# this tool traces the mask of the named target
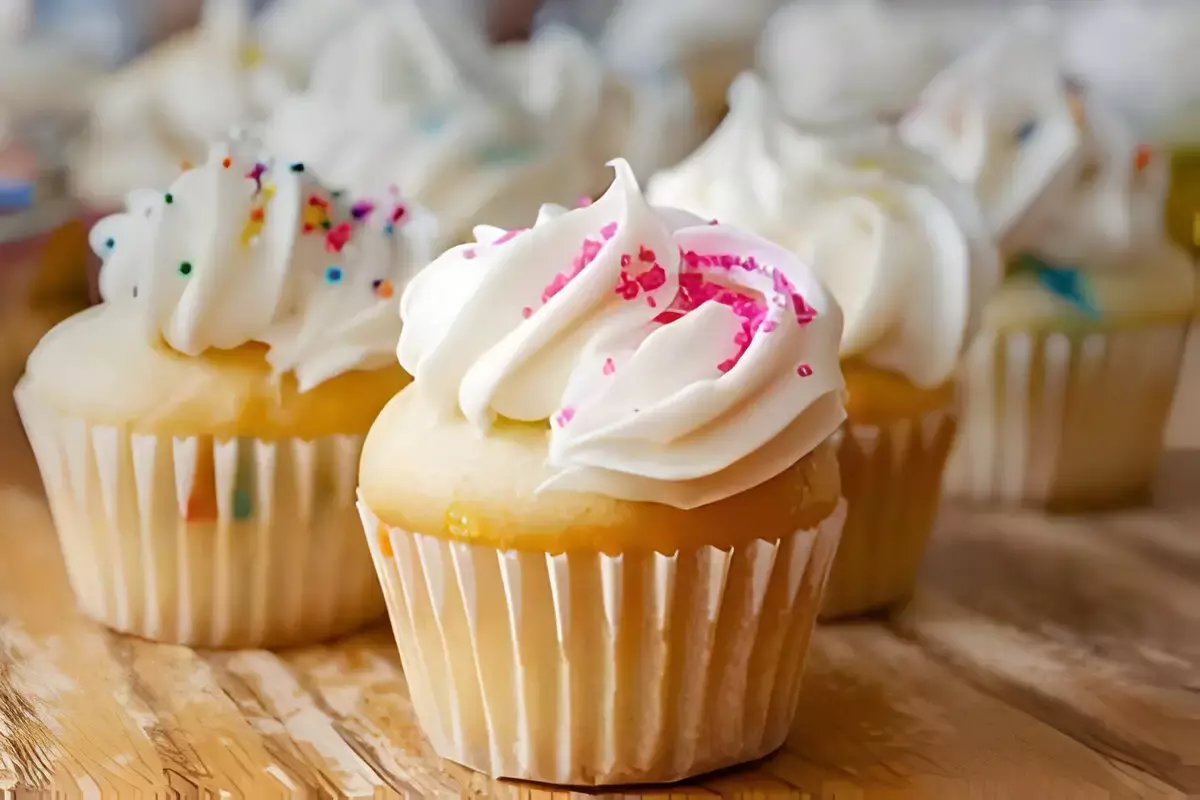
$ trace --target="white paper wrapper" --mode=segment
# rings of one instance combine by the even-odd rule
[[[840,546],[832,568],[821,614],[822,619],[840,618],[890,607],[908,600],[913,592],[920,563],[937,515],[942,475],[954,437],[955,421],[951,408],[912,418],[902,419],[886,426],[849,423],[843,428],[839,456],[843,493],[849,506]]]
[[[385,526],[359,503],[419,721],[439,755],[493,776],[582,785],[671,781],[765,756],[782,744],[792,724],[805,655],[844,516],[844,504],[816,530],[724,551],[705,546],[668,555],[653,553],[612,556],[591,552],[550,555],[455,542]]]
[[[154,640],[206,647],[270,647],[315,642],[359,627],[383,614],[384,608],[367,547],[362,543],[354,496],[361,436],[266,441],[246,438],[217,441],[207,437],[178,438],[131,434],[116,427],[96,426],[45,409],[18,387],[17,403],[40,468],[71,581],[82,611],[112,628]]]
[[[948,495],[978,502],[1043,505],[1078,509],[1136,503],[1148,495],[1161,452],[1164,429],[1178,378],[1188,326],[1180,324],[1083,334],[1018,332],[981,334],[969,352],[961,375],[959,437],[947,470],[945,489]]]

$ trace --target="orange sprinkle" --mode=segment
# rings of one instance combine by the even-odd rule
[[[264,218],[264,209],[260,207],[252,209],[250,213],[250,220],[257,222],[261,222]]]
[[[390,281],[382,279],[376,287],[376,293],[378,297],[385,299],[390,299],[394,293],[394,288]]]
[[[189,161],[185,160],[180,162],[180,166],[181,170],[187,170],[192,169],[194,165]]]
[[[394,557],[394,552],[391,544],[389,532],[381,525],[377,531],[377,537],[380,550],[383,556],[390,558]]]
[[[222,162],[223,167],[227,169],[231,167],[232,161],[230,157],[225,157]]]
[[[1141,172],[1146,169],[1149,164],[1151,157],[1151,148],[1145,144],[1139,144],[1135,150],[1134,164],[1136,172]]]

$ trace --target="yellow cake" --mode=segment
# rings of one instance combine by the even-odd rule
[[[405,324],[397,355],[416,380],[387,405],[367,435],[360,472],[360,508],[419,719],[437,754],[497,777],[586,785],[673,781],[764,756],[782,744],[791,726],[804,659],[843,518],[833,437],[845,414],[836,353],[841,314],[802,262],[764,241],[680,212],[653,211],[642,198],[627,163],[617,161],[618,181],[593,205],[568,212],[547,208],[528,232],[480,229],[480,241],[447,251],[411,283],[401,305]]]
[[[254,164],[239,149],[217,144],[204,165],[181,175],[167,190],[134,196],[129,212],[101,220],[92,231],[93,243],[104,262],[100,283],[107,302],[69,318],[49,332],[33,352],[15,397],[41,470],[72,583],[82,610],[110,627],[156,640],[211,647],[273,647],[314,642],[359,627],[383,613],[383,601],[353,506],[356,469],[362,438],[375,414],[408,379],[390,357],[399,330],[398,291],[421,247],[404,233],[354,217],[297,165]]]

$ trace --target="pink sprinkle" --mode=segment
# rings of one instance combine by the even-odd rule
[[[340,253],[349,240],[351,233],[351,225],[347,222],[342,222],[329,231],[326,236],[326,251],[334,253]]]
[[[466,249],[463,254],[465,259],[470,260],[476,258],[477,252],[473,249]]]
[[[639,275],[636,279],[638,284],[647,292],[658,289],[666,283],[666,274],[664,269],[660,265],[656,264],[645,272]]]
[[[575,410],[571,407],[563,407],[556,416],[556,422],[559,427],[562,427],[569,423],[573,418],[575,414]]]
[[[718,220],[714,218],[710,220],[708,224],[714,226],[719,224]]]
[[[533,310],[532,308],[527,306],[522,309],[522,316],[527,319],[532,316]]]
[[[628,267],[632,262],[632,258],[630,254],[622,254],[620,261],[622,267]]]
[[[736,360],[731,358],[721,362],[717,367],[721,373],[726,373],[732,369],[736,364]]]
[[[491,243],[495,245],[503,244],[511,240],[526,229],[521,228],[518,228],[509,230]]]
[[[407,215],[407,208],[402,204],[397,204],[390,217],[390,221],[394,224],[397,223]]]
[[[811,376],[813,372],[810,366],[806,363],[800,365],[797,369],[797,374],[801,377],[806,377]]]
[[[627,272],[622,271],[619,278],[619,282],[614,291],[628,301],[636,298],[640,291],[640,287],[637,281],[630,278]]]
[[[611,358],[606,358],[602,371],[605,376],[612,375],[615,371],[615,365]]]
[[[601,230],[601,234],[606,241],[614,237],[618,229],[618,225],[616,221],[606,224]]]
[[[764,333],[769,333],[773,331],[777,328],[777,322],[770,320],[768,320],[763,322],[761,329]]]
[[[640,261],[647,263],[652,263],[657,260],[654,252],[643,246],[639,246],[639,250],[638,257]]]
[[[577,200],[575,205],[579,208],[583,208],[588,207],[593,204],[593,200],[590,196],[582,195]]]
[[[647,295],[645,300],[650,308],[657,308],[657,302],[653,296]]]

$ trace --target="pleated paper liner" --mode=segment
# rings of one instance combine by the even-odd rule
[[[1181,366],[1188,325],[1182,322],[1145,328],[1077,333],[1055,332],[983,332],[970,349],[962,372],[959,436],[947,470],[945,488],[947,495],[982,503],[1040,505],[1062,510],[1083,510],[1126,505],[1147,500],[1161,454],[1164,430]]]
[[[611,556],[592,551],[560,554],[500,550],[387,527],[359,503],[419,721],[438,755],[492,776],[581,785],[668,782],[762,757],[782,745],[792,724],[803,665],[844,515],[844,504],[818,528],[773,541],[760,540],[726,551],[704,546],[671,554],[633,553]]]
[[[937,514],[942,474],[954,438],[955,422],[950,408],[918,417],[901,419],[885,426],[857,424],[850,420],[844,428],[838,454],[843,493],[849,507],[841,541],[831,572],[821,613],[822,620],[851,616],[891,607],[909,600],[915,588],[917,572]]]
[[[15,397],[40,468],[71,581],[81,609],[96,620],[117,630],[160,641],[206,647],[273,647],[315,642],[352,630],[383,615],[384,604],[353,505],[361,436],[267,440],[142,435],[61,415],[40,405],[19,386]]]
[[[1200,148],[1193,147],[1171,153],[1171,176],[1169,192],[1166,200],[1165,217],[1168,232],[1172,240],[1194,258],[1200,258]]]

